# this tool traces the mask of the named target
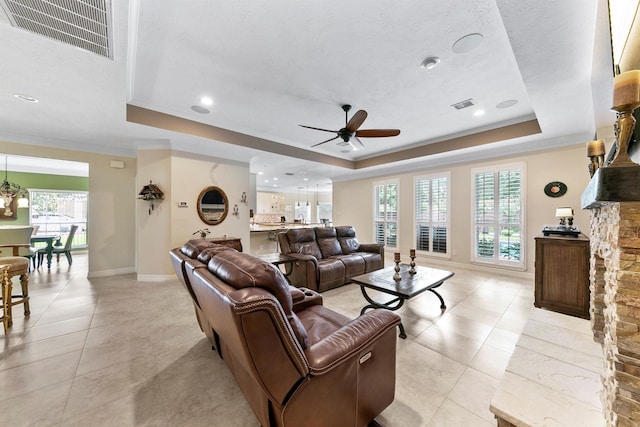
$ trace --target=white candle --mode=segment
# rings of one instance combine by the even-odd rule
[[[613,106],[616,107],[626,105],[640,104],[640,70],[631,70],[615,76],[613,84]]]

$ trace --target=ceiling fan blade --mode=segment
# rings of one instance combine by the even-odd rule
[[[355,135],[358,137],[387,137],[396,136],[400,134],[400,130],[396,129],[366,129],[364,130],[358,130]]]
[[[331,141],[339,138],[339,136],[336,136],[336,137],[328,139],[328,140],[312,145],[311,147],[315,147],[320,145]]]
[[[339,131],[334,130],[330,130],[314,127],[303,125],[298,125],[305,128],[306,128],[323,131],[327,132],[331,132],[336,133]]]
[[[360,110],[355,113],[347,123],[345,127],[349,132],[355,132],[362,124],[366,119],[367,117],[367,112],[363,110]]]

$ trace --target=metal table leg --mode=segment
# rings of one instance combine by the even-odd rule
[[[393,311],[397,310],[403,306],[405,299],[399,297],[385,303],[380,303],[373,300],[366,292],[365,287],[361,285],[360,287],[362,295],[369,304],[361,309],[360,315],[364,314],[367,309],[384,308]],[[405,340],[407,336],[404,327],[401,321],[398,326],[400,331],[399,337]]]

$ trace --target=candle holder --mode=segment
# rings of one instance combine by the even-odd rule
[[[410,256],[411,259],[409,273],[410,274],[412,275],[417,273],[416,269],[415,268],[415,253],[412,253]]]
[[[595,140],[587,143],[587,157],[591,160],[588,168],[591,178],[598,169],[604,166],[605,145],[603,140]]]
[[[401,280],[401,277],[399,273],[400,269],[399,263],[400,265],[400,261],[401,260],[397,259],[395,261],[395,266],[394,268],[395,272],[393,278],[396,282]]]
[[[635,166],[638,165],[632,161],[628,154],[628,148],[630,140],[632,136],[636,121],[633,115],[633,111],[640,106],[640,103],[635,103],[618,106],[611,108],[617,112],[617,119],[614,125],[614,130],[616,150],[615,156],[608,166],[620,167]]]

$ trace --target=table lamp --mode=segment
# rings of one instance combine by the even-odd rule
[[[560,207],[556,209],[555,217],[560,218],[560,226],[567,226],[572,227],[573,225],[573,209],[570,207]]]

